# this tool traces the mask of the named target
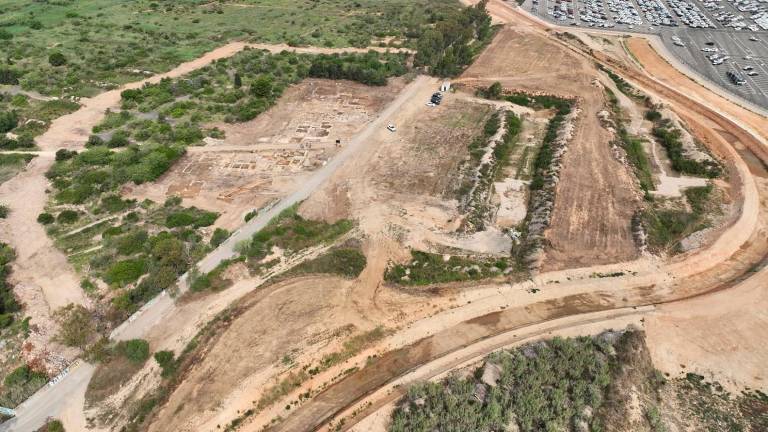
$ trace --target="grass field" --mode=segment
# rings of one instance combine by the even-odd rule
[[[190,0],[169,1],[67,0],[44,2],[9,0],[0,4],[0,54],[6,64],[0,67],[16,76],[22,87],[46,94],[88,96],[122,83],[137,80],[150,73],[161,72],[232,40],[240,40],[320,46],[360,46],[411,43],[426,25],[460,8],[456,0],[310,0],[297,1],[277,0],[206,1]],[[0,74],[7,82],[14,79],[8,74]]]

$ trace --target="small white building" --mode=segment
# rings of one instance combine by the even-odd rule
[[[440,91],[442,92],[446,92],[450,90],[450,86],[451,86],[450,82],[446,81],[441,85]]]

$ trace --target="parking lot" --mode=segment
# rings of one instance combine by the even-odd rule
[[[681,61],[715,84],[763,108],[768,108],[768,1],[751,0],[527,0],[521,6],[527,11],[551,22],[564,26],[576,26],[599,30],[653,34],[659,35],[669,50]],[[727,75],[729,71],[737,73],[743,84],[737,85]]]

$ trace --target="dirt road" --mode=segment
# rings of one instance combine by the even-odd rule
[[[224,259],[232,257],[237,243],[249,238],[283,210],[305,199],[328,178],[349,158],[358,152],[365,151],[369,136],[384,128],[391,117],[405,104],[422,104],[421,98],[413,99],[414,95],[424,91],[425,87],[437,87],[437,80],[423,76],[417,78],[404,89],[401,93],[380,115],[349,143],[338,155],[322,168],[314,172],[312,176],[301,188],[282,200],[269,210],[258,215],[237,231],[223,244],[199,262],[198,267],[205,272],[212,270]],[[121,325],[113,330],[110,337],[116,340],[123,340],[143,337],[154,327],[164,323],[177,307],[175,301],[164,292],[148,303]],[[65,387],[71,390],[77,389],[79,385],[86,385],[90,376],[84,377],[79,374],[72,377],[68,375],[54,388],[45,387],[28,403],[18,409],[17,414],[27,424],[42,425],[46,418],[61,411],[67,400],[61,397],[60,389]],[[0,431],[26,431],[16,427],[16,423],[0,425]],[[186,288],[183,276],[180,282],[183,292]],[[44,179],[40,172],[35,177]],[[208,312],[201,309],[200,313]]]
[[[441,357],[468,344],[480,342],[500,329],[520,329],[521,321],[536,323],[556,317],[558,313],[581,313],[622,306],[660,303],[678,299],[677,305],[664,309],[671,314],[685,312],[683,317],[666,316],[667,322],[685,326],[664,344],[660,350],[684,351],[681,356],[667,358],[667,363],[682,359],[696,363],[695,357],[708,353],[723,340],[717,336],[708,338],[703,334],[716,329],[701,322],[713,314],[721,325],[729,326],[717,333],[724,337],[730,327],[731,344],[725,344],[736,353],[721,348],[719,357],[709,363],[723,367],[738,354],[750,364],[746,373],[734,378],[742,382],[761,382],[767,378],[759,372],[767,353],[759,344],[760,329],[765,329],[765,316],[757,310],[751,312],[757,316],[738,325],[726,324],[736,319],[740,305],[723,305],[723,296],[743,296],[740,301],[763,303],[765,297],[761,289],[766,279],[766,270],[755,272],[763,262],[768,246],[765,223],[766,201],[759,196],[766,194],[763,180],[753,178],[754,168],[742,159],[744,146],[755,151],[752,157],[762,156],[760,139],[752,136],[724,116],[636,71],[627,71],[627,77],[635,84],[672,102],[676,110],[697,116],[697,120],[733,138],[731,145],[722,138],[711,144],[719,146],[733,158],[742,183],[744,201],[740,218],[706,251],[680,256],[667,266],[662,266],[631,282],[622,278],[607,282],[606,289],[598,289],[578,294],[565,294],[554,299],[486,314],[443,330],[407,346],[384,354],[367,370],[363,369],[331,386],[311,401],[291,411],[291,416],[271,430],[314,430],[335,415],[355,406],[354,402],[381,388],[394,377],[400,377],[436,356]],[[698,350],[685,350],[682,346],[696,345],[698,341],[690,341],[685,330],[689,329],[701,335],[704,342]],[[695,300],[686,300],[710,291],[725,290],[722,295],[714,294]],[[541,289],[568,293],[559,283],[566,283],[560,278],[556,289],[551,285]],[[489,307],[507,304],[500,295],[498,299],[488,302]],[[690,304],[703,308],[700,313],[690,312]],[[657,334],[664,334],[664,322],[660,321]],[[719,300],[720,313],[712,310]],[[734,112],[739,110],[730,105],[728,111]],[[427,324],[421,330],[436,328]],[[595,282],[578,281],[581,285]],[[551,273],[545,277],[556,279]]]
[[[406,104],[421,104],[421,99],[414,100],[414,95],[428,88],[433,88],[439,84],[436,79],[424,76],[420,76],[407,86],[400,94],[376,119],[350,141],[339,154],[323,167],[314,172],[310,178],[298,189],[267,210],[259,214],[233,233],[225,242],[198,262],[197,266],[201,272],[210,272],[223,260],[234,257],[237,244],[250,238],[284,210],[306,199],[352,156],[359,152],[372,150],[366,148],[370,136],[384,129],[388,121]],[[118,340],[132,339],[144,334],[152,327],[161,323],[174,308],[174,300],[168,296],[162,294],[145,306],[120,326],[113,330],[111,337]],[[180,289],[182,293],[186,290],[186,274],[180,280]]]

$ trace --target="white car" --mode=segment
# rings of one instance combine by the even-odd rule
[[[392,132],[396,132],[396,128],[394,124],[391,123],[387,125],[387,129]]]

